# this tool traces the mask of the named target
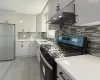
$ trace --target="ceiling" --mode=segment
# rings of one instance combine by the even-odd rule
[[[0,0],[0,9],[4,9],[16,11],[18,13],[31,14],[35,15],[41,13],[46,4],[48,0]]]

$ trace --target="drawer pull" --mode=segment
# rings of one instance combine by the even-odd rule
[[[23,45],[20,46],[23,47]]]
[[[64,80],[66,79],[63,77],[63,73],[61,72],[59,72],[60,75],[63,79]],[[68,80],[68,79],[67,78],[67,80]]]

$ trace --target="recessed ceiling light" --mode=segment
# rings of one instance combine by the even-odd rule
[[[59,16],[60,19],[62,16]]]
[[[54,20],[57,20],[57,18],[54,18]]]
[[[23,20],[20,20],[20,23],[23,23]]]
[[[49,23],[51,23],[50,21]]]

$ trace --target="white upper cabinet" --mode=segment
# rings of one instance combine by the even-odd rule
[[[37,32],[46,32],[47,30],[47,23],[46,23],[48,19],[48,15],[47,17],[48,11],[48,4],[44,9],[42,13],[37,15],[36,18],[36,26],[37,30],[36,28]]]
[[[43,15],[40,14],[36,15],[36,30],[37,32],[41,32],[42,26],[42,16]]]
[[[62,9],[66,6],[71,2],[74,0],[59,0],[59,5],[61,10]]]
[[[42,32],[46,32],[47,25],[46,21],[47,23],[46,14],[42,14],[42,29],[41,27],[42,31]]]
[[[48,6],[49,12],[48,10],[49,14],[48,12],[49,17],[48,15],[49,20],[53,15],[55,15],[57,13],[57,9],[56,8],[58,4],[58,0],[49,0],[48,2]]]
[[[50,16],[54,16],[57,12],[57,9],[56,9],[58,5],[58,0],[53,0],[51,4],[51,9],[52,15]]]
[[[94,22],[100,21],[100,0],[75,0],[76,8],[77,22],[78,25],[81,25]]]
[[[30,15],[18,14],[17,17],[17,22],[16,26],[17,28],[17,32],[24,32],[22,31],[27,32],[36,32],[36,16],[32,15]]]
[[[48,18],[49,20],[52,16],[52,3],[51,5],[52,1],[53,0],[48,0]]]

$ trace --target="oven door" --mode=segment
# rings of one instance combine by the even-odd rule
[[[43,76],[44,80],[53,80],[53,68],[52,67],[46,60],[41,53],[40,58],[40,66]]]

